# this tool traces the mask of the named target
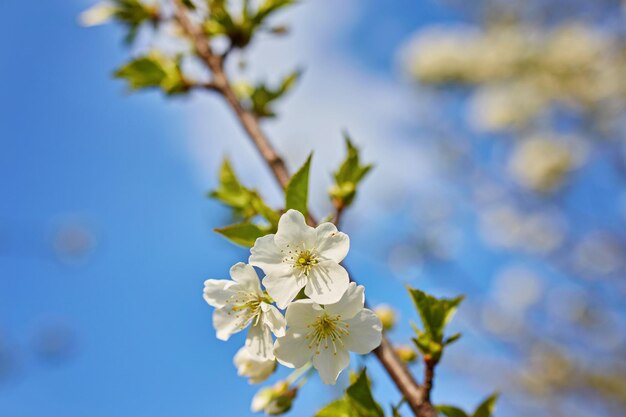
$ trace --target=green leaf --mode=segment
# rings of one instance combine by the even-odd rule
[[[359,150],[353,144],[348,134],[344,132],[347,153],[346,158],[339,168],[334,174],[335,184],[329,191],[331,198],[337,203],[343,207],[349,206],[355,198],[358,185],[367,174],[374,167],[370,164],[364,165],[360,164]]]
[[[349,400],[342,398],[331,403],[327,405],[316,413],[314,417],[361,417],[357,414],[356,414]]]
[[[439,405],[435,407],[439,414],[444,416],[447,417],[469,417],[464,411],[459,408],[452,406],[443,405]]]
[[[312,157],[311,153],[303,165],[292,177],[287,185],[285,192],[285,210],[294,209],[300,211],[306,218],[308,214],[308,190],[310,165]]]
[[[402,417],[399,411],[399,407],[393,406],[392,404],[392,417]]]
[[[229,160],[225,158],[222,163],[219,174],[219,187],[210,193],[212,197],[230,206],[239,208],[248,203],[249,199],[247,194],[247,189],[241,185],[231,165]]]
[[[498,398],[499,394],[495,393],[485,399],[477,408],[472,417],[491,417],[494,410],[496,402]]]
[[[431,335],[427,333],[421,332],[418,329],[418,337],[412,339],[417,348],[426,356],[430,356],[438,360],[441,356],[443,347],[441,343],[433,342]]]
[[[461,333],[457,333],[453,335],[446,338],[443,343],[447,346],[457,341],[461,338],[462,334]]]
[[[233,17],[228,9],[228,5],[226,0],[207,0],[209,15],[203,26],[205,33],[209,36],[224,35],[230,38],[233,45],[243,47],[249,42],[249,37]]]
[[[260,83],[254,86],[250,85],[247,86],[247,91],[242,90],[240,96],[250,111],[258,117],[274,117],[275,113],[273,108],[273,104],[290,90],[291,90],[301,75],[303,71],[296,70],[285,77],[277,87],[271,87],[264,83]]]
[[[247,247],[253,247],[257,238],[264,236],[268,233],[268,231],[255,224],[249,223],[239,223],[220,228],[213,229],[218,233],[224,236],[236,244]]]
[[[256,190],[250,189],[242,185],[239,180],[228,159],[224,159],[219,174],[219,184],[217,188],[210,193],[210,197],[215,199],[232,208],[236,218],[240,218],[247,222],[256,216],[260,215],[270,224],[267,233],[271,233],[276,229],[280,216],[279,212],[269,207],[263,200]]]
[[[296,70],[284,77],[276,93],[277,95],[276,99],[281,96],[287,92],[292,89],[292,88],[300,78],[302,74],[302,70]]]
[[[158,22],[159,16],[159,10],[157,5],[147,5],[138,0],[115,0],[114,3],[116,10],[114,15],[117,20],[127,26],[128,32],[125,41],[130,44],[135,39],[139,29],[143,23],[149,21],[155,24]]]
[[[187,91],[188,87],[185,83],[181,72],[179,59],[172,59],[156,52],[140,57],[134,59],[115,71],[114,76],[126,80],[131,91],[146,88],[161,88],[166,94],[175,94]]]
[[[264,0],[260,5],[253,19],[256,26],[261,24],[268,16],[277,11],[288,6],[295,4],[297,2],[294,0]]]
[[[490,396],[483,401],[477,408],[471,417],[492,417],[492,414],[495,408],[495,404],[498,398],[498,394],[496,393]],[[435,407],[438,412],[446,417],[469,417],[468,414],[459,408],[453,406],[445,405],[438,405]]]
[[[258,30],[262,28],[265,29],[264,22],[270,15],[283,8],[294,3],[294,0],[263,0],[256,8],[251,5],[257,3],[246,0],[242,1],[238,13],[235,14],[235,8],[230,8],[227,0],[206,0],[209,12],[207,17],[203,24],[204,33],[208,36],[226,36],[230,41],[230,47],[243,48],[248,45]]]
[[[365,368],[363,369],[354,383],[349,386],[343,397],[327,405],[316,413],[314,417],[384,417],[384,413],[381,407],[374,399],[371,392],[370,383],[367,377]]]
[[[409,288],[409,291],[421,318],[426,334],[430,335],[433,341],[439,343],[443,343],[443,334],[445,326],[451,319],[456,311],[457,307],[464,298],[464,296],[460,296],[452,299],[446,299],[444,298],[438,299],[417,289]]]

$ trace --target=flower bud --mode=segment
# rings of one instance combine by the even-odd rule
[[[413,363],[417,358],[417,354],[413,348],[407,345],[397,345],[394,349],[396,353],[401,360],[406,363]]]
[[[286,413],[291,409],[293,400],[296,396],[297,392],[297,387],[290,387],[288,381],[280,381],[270,387],[265,387],[258,391],[252,400],[251,409],[254,412],[258,412],[262,411],[269,415],[280,415]]]
[[[238,371],[238,375],[248,377],[251,384],[257,384],[267,379],[271,375],[272,375],[276,368],[276,361],[274,360],[259,358],[251,354],[246,347],[242,347],[236,354],[233,361]]]
[[[381,304],[374,309],[375,314],[377,315],[381,322],[385,331],[391,330],[394,326],[396,322],[396,314],[394,310],[389,305]]]

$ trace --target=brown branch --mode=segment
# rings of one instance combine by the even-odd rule
[[[175,7],[175,17],[185,33],[190,37],[197,55],[207,66],[211,70],[213,77],[213,83],[217,90],[226,100],[235,113],[242,126],[263,158],[269,166],[280,186],[285,188],[290,178],[285,163],[275,150],[261,129],[257,119],[254,115],[244,109],[233,90],[224,70],[222,57],[214,53],[201,28],[190,20],[184,5],[178,0],[172,0]]]
[[[335,208],[335,213],[334,217],[333,222],[338,228],[340,224],[342,219],[342,216],[346,207],[342,200],[336,199],[334,199],[333,204]]]
[[[235,113],[237,118],[262,157],[271,169],[276,180],[283,189],[287,186],[290,176],[283,160],[275,150],[261,128],[258,119],[243,107],[233,91],[223,66],[223,58],[213,52],[207,39],[199,26],[194,24],[189,17],[185,7],[180,0],[172,0],[175,7],[175,18],[192,41],[195,51],[198,56],[212,72],[214,89],[222,95]],[[426,392],[417,382],[404,363],[399,359],[388,340],[383,336],[382,343],[374,352],[377,357],[399,390],[407,401],[415,416],[420,417],[436,417],[435,409],[427,402]],[[315,220],[310,216],[309,223],[316,224]],[[340,219],[341,212],[337,212],[336,222]]]
[[[432,405],[430,396],[433,386],[434,377],[435,373],[435,368],[438,362],[428,357],[424,357],[424,381],[422,387],[421,387],[424,400],[420,408],[420,416],[425,417],[437,417],[438,414]]]
[[[430,393],[433,387],[434,373],[437,362],[429,358],[424,358],[424,381],[422,387],[424,392],[424,396],[426,401],[430,401]]]

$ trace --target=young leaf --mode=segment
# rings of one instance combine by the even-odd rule
[[[279,99],[289,91],[295,84],[301,75],[301,71],[296,70],[284,78],[278,87],[273,88],[264,83],[260,83],[255,86],[248,85],[248,91],[240,90],[240,97],[246,104],[250,111],[258,117],[274,117],[275,113],[273,109],[274,102]]]
[[[306,217],[308,214],[308,190],[310,166],[312,155],[311,153],[301,168],[293,175],[288,184],[285,191],[285,210],[294,209],[299,211]]]
[[[344,134],[347,152],[346,158],[339,168],[334,174],[335,184],[329,191],[331,197],[336,204],[346,207],[352,203],[356,195],[358,185],[361,181],[374,166],[370,164],[364,165],[360,164],[359,150],[352,143],[347,133]]]
[[[439,343],[443,343],[443,333],[446,325],[455,313],[458,306],[464,298],[462,295],[453,299],[438,299],[419,290],[409,288],[409,291],[423,323],[425,332],[430,335],[433,341]]]
[[[444,416],[447,417],[469,417],[464,411],[456,407],[444,405],[439,405],[435,407],[439,414]]]
[[[265,235],[269,232],[268,231],[255,224],[249,223],[239,223],[220,228],[213,229],[218,233],[224,236],[236,244],[247,247],[253,247],[256,239]]]
[[[346,394],[353,402],[355,407],[362,410],[361,415],[366,416],[384,417],[384,412],[378,403],[374,399],[371,392],[371,388],[369,380],[366,374],[366,370],[363,369],[354,383],[347,389]]]
[[[242,208],[249,201],[247,189],[241,185],[231,165],[229,160],[225,158],[222,163],[219,173],[219,187],[210,193],[210,196],[234,208]]]
[[[143,23],[149,21],[156,25],[159,19],[159,11],[157,5],[147,5],[138,0],[114,0],[114,4],[116,8],[115,17],[118,21],[124,24],[128,27],[128,32],[125,41],[130,44],[135,38],[140,28]]]
[[[158,87],[167,74],[160,62],[153,57],[146,56],[144,57],[140,57],[129,62],[117,70],[114,74],[114,77],[126,79],[131,90],[136,90],[149,87]]]
[[[260,5],[253,19],[255,24],[255,25],[259,25],[271,14],[283,8],[296,3],[295,0],[264,0]]]
[[[395,406],[392,406],[392,417],[402,417],[399,411],[399,408]]]
[[[244,1],[239,13],[234,14],[234,9],[230,8],[227,0],[206,0],[209,11],[208,17],[203,24],[204,33],[208,36],[225,35],[230,41],[230,47],[243,48],[249,44],[258,29],[263,28],[264,21],[271,14],[280,9],[293,3],[293,0],[265,0],[256,8],[252,6],[250,1]]]
[[[499,396],[496,392],[483,401],[477,408],[472,417],[491,417],[493,412],[495,408],[495,404]]]
[[[215,190],[210,193],[210,197],[214,198],[233,209],[235,216],[247,221],[258,215],[266,219],[271,227],[266,233],[270,233],[276,228],[280,215],[277,211],[269,207],[255,190],[247,188],[240,183],[228,159],[224,159],[219,174],[219,185]]]
[[[384,413],[381,407],[374,399],[372,395],[368,378],[365,369],[361,371],[355,382],[350,385],[343,397],[327,405],[316,413],[314,417],[384,417]]]
[[[144,56],[136,58],[126,64],[117,70],[114,74],[115,77],[125,79],[130,89],[135,90],[154,87],[161,88],[165,93],[170,95],[185,92],[188,88],[183,79],[178,60],[170,58],[158,53],[154,52]]]
[[[462,334],[461,333],[457,333],[453,335],[446,338],[443,343],[447,346],[455,342],[461,338]]]

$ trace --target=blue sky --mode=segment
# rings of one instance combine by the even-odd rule
[[[210,230],[228,221],[228,211],[206,198],[222,155],[229,154],[245,180],[266,191],[270,201],[279,202],[277,189],[226,109],[215,98],[166,101],[157,93],[126,95],[121,83],[110,79],[111,71],[127,57],[118,29],[108,27],[88,30],[77,27],[76,15],[91,3],[77,0],[64,2],[39,1],[26,7],[18,2],[4,2],[0,8],[3,89],[0,99],[0,209],[0,350],[12,363],[6,376],[0,376],[0,415],[9,417],[148,416],[249,416],[249,401],[256,389],[237,377],[231,361],[243,338],[225,344],[214,337],[210,310],[201,297],[203,279],[226,277],[229,266],[248,257],[246,251],[232,246]],[[395,209],[384,202],[405,192],[430,186],[419,177],[431,179],[435,169],[413,144],[416,115],[422,110],[397,71],[398,48],[420,24],[457,19],[429,2],[401,1],[388,8],[373,0],[362,2],[305,2],[285,20],[295,21],[293,39],[257,47],[249,59],[262,65],[251,73],[270,77],[300,64],[306,68],[304,82],[282,106],[284,119],[267,126],[294,168],[312,148],[316,150],[315,207],[320,213],[329,207],[323,200],[330,170],[340,160],[341,129],[347,126],[363,146],[365,158],[378,164],[346,226],[354,241],[348,265],[366,286],[370,303],[389,302],[400,310],[405,322],[414,314],[403,289],[404,281],[387,279],[391,273],[385,259],[372,257],[390,242],[379,237],[411,215],[403,209]],[[491,388],[469,387],[443,366],[434,398],[463,405],[474,404]],[[95,243],[80,262],[65,262],[54,253],[54,238],[69,227],[87,231]],[[296,403],[292,416],[307,416],[339,392],[313,380]],[[68,331],[69,354],[51,358],[41,354],[40,336],[55,329]],[[372,359],[367,364],[381,382],[375,388],[384,404],[400,399]],[[496,267],[485,262],[489,255],[473,249],[467,265],[488,274]],[[417,283],[450,293],[451,280]],[[408,163],[415,175],[410,178],[394,164]],[[407,323],[397,331],[400,339],[409,333]]]

